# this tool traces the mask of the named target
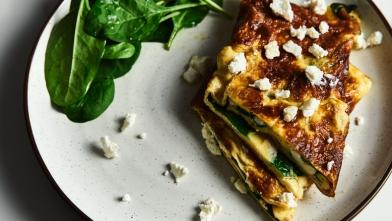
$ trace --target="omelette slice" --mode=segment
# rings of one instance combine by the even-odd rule
[[[349,115],[355,106],[371,87],[371,81],[367,76],[349,63],[349,57],[355,36],[361,33],[360,20],[357,14],[346,7],[334,5],[323,15],[317,14],[310,8],[306,8],[291,4],[294,15],[291,23],[275,14],[270,7],[272,0],[242,0],[238,22],[233,35],[231,44],[223,48],[217,58],[217,69],[209,83],[205,95],[205,102],[214,112],[227,121],[220,109],[240,117],[252,127],[251,133],[262,133],[272,137],[274,141],[278,143],[279,151],[289,158],[307,175],[313,180],[322,193],[328,196],[334,196],[343,157],[343,152],[349,125]],[[274,57],[266,56],[268,46],[275,41],[280,54]],[[247,134],[241,138],[251,144],[257,139],[249,139],[248,131],[235,130],[237,134]],[[323,55],[311,52],[315,49],[314,43],[324,50]],[[298,29],[307,29],[306,36],[298,37]],[[328,30],[321,33],[321,23],[328,24]],[[254,151],[259,152],[260,145],[250,145]],[[234,122],[228,122],[235,128]],[[319,32],[315,37],[314,31]]]
[[[253,155],[242,141],[224,121],[208,109],[208,107],[204,104],[202,96],[198,96],[194,101],[192,106],[199,115],[203,122],[203,128],[204,134],[209,134],[206,141],[207,145],[211,145],[213,143],[219,148],[225,157],[241,178],[246,185],[249,193],[258,203],[264,211],[275,220],[284,221],[288,221],[292,220],[297,204],[297,198],[282,185],[280,183],[278,179],[266,169],[264,165]]]

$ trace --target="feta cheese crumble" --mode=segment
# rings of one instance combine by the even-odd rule
[[[229,71],[234,74],[239,74],[242,72],[246,70],[247,62],[246,58],[244,53],[241,52],[241,53],[236,54],[233,59],[228,66]]]
[[[279,47],[277,41],[272,41],[270,42],[266,45],[264,47],[265,51],[265,55],[267,59],[272,59],[276,57],[279,57],[280,55]]]
[[[292,26],[290,26],[290,34],[292,37],[296,37],[300,40],[302,41],[305,37],[307,32],[307,27],[303,25],[301,26],[297,29],[296,29]]]
[[[313,27],[309,28],[308,28],[306,33],[310,38],[314,39],[318,39],[320,37],[320,33]]]
[[[329,137],[327,140],[328,145],[329,144],[333,142],[333,138]]]
[[[330,74],[324,74],[324,78],[325,76],[329,81],[329,86],[332,87],[336,87],[337,83],[338,85],[339,80],[338,78]]]
[[[206,145],[208,150],[214,155],[221,155],[221,152],[218,144],[215,138],[215,137],[207,124],[203,124],[202,131],[202,136],[205,140]]]
[[[304,102],[300,108],[302,111],[304,117],[311,117],[315,113],[318,108],[320,104],[320,100],[318,100],[315,98],[310,98],[310,99]]]
[[[211,221],[212,217],[222,211],[222,206],[219,205],[218,202],[211,198],[208,198],[208,199],[204,201],[199,204],[200,211],[199,215],[200,219],[200,221]]]
[[[270,5],[270,7],[275,15],[283,17],[286,20],[290,22],[293,21],[294,16],[294,12],[292,10],[289,0],[273,0],[273,1]]]
[[[305,72],[306,76],[312,85],[316,85],[317,86],[321,85],[325,85],[325,81],[323,77],[324,77],[324,72],[320,70],[317,66],[308,66],[307,68],[306,66]]]
[[[329,30],[329,24],[325,21],[321,21],[319,25],[319,32],[322,34],[324,34],[328,32]]]
[[[127,128],[131,127],[135,124],[136,118],[137,115],[134,113],[128,113],[124,119],[121,127],[121,132],[125,131]]]
[[[275,91],[275,98],[279,99],[280,98],[285,99],[289,98],[291,93],[290,94],[290,90],[277,90],[279,91]]]
[[[212,61],[210,57],[206,56],[192,56],[188,66],[188,68],[183,74],[183,78],[187,83],[192,84],[200,80],[200,78],[208,72],[212,65]]]
[[[328,51],[324,49],[319,45],[315,43],[314,42],[312,46],[308,48],[308,51],[312,54],[317,58],[319,59],[320,58],[324,57],[328,55]]]
[[[257,88],[262,91],[266,91],[270,89],[271,89],[272,86],[268,78],[264,78],[257,80],[252,84],[249,85],[249,86]]]
[[[282,202],[287,203],[288,207],[291,208],[295,208],[297,207],[297,203],[295,199],[294,194],[291,192],[286,192],[282,193],[279,197],[279,200]]]
[[[292,54],[297,57],[301,56],[302,52],[302,50],[301,46],[300,46],[292,41],[293,40],[290,40],[283,45],[283,49],[287,52]]]
[[[161,174],[164,176],[168,176],[169,175],[169,171],[167,170],[166,170]]]
[[[284,117],[284,121],[289,122],[293,121],[294,120],[296,116],[298,111],[298,107],[294,106],[289,106],[285,108],[284,107],[283,113]]]
[[[121,197],[121,201],[124,202],[130,202],[131,200],[131,198],[129,194],[125,194]]]
[[[355,117],[354,122],[356,126],[359,126],[364,124],[364,118],[359,116],[360,117]]]
[[[103,136],[105,137],[101,137],[100,141],[101,143],[101,147],[103,151],[105,157],[109,159],[111,159],[115,158],[119,156],[119,146],[115,143],[111,141],[110,140],[108,136]]]
[[[377,32],[374,32],[368,37],[366,41],[368,47],[369,46],[373,46],[380,45],[382,43],[383,35],[380,31],[375,31]]]
[[[147,138],[147,133],[142,133],[138,135],[137,134],[137,138],[143,140]]]
[[[180,182],[181,178],[182,178],[189,173],[189,170],[185,167],[174,162],[173,162],[169,164],[170,168],[170,173],[172,173],[175,179],[175,183],[176,183]]]
[[[329,161],[327,164],[327,171],[331,171],[335,162],[333,161]]]
[[[354,39],[354,49],[360,50],[361,49],[366,49],[367,47],[367,43],[363,33],[359,34],[361,35],[356,35]]]
[[[310,6],[316,14],[323,15],[327,12],[327,5],[325,1],[326,0],[311,0]]]

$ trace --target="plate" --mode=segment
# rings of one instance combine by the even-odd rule
[[[54,24],[67,13],[70,1],[66,0],[58,7],[44,29],[36,46],[26,78],[25,103],[28,128],[37,155],[49,177],[60,193],[86,217],[95,220],[197,220],[197,203],[209,197],[216,199],[225,209],[213,220],[269,220],[250,197],[238,193],[231,184],[229,178],[236,175],[222,157],[216,157],[209,154],[205,147],[200,134],[200,121],[190,107],[190,101],[200,86],[186,84],[181,78],[191,55],[204,55],[215,56],[230,38],[234,21],[212,15],[195,28],[183,31],[176,40],[171,51],[164,50],[161,44],[155,43],[144,44],[139,60],[129,74],[116,81],[116,95],[113,103],[105,113],[96,120],[82,124],[73,123],[51,106],[50,99],[45,85],[44,72],[44,56],[49,36]],[[366,125],[358,126],[351,125],[347,143],[353,150],[353,155],[344,160],[335,199],[322,196],[313,186],[308,192],[304,201],[300,203],[295,220],[343,220],[352,218],[373,198],[387,178],[391,169],[392,153],[389,149],[392,143],[390,136],[392,132],[391,122],[392,112],[392,93],[390,89],[392,82],[392,46],[391,29],[373,3],[365,1],[349,1],[358,4],[365,34],[379,29],[385,36],[382,46],[360,51],[353,51],[350,61],[370,76],[373,82],[373,87],[370,92],[358,105],[350,117],[363,116]],[[99,139],[106,134],[121,147],[120,157],[112,160],[104,159],[99,149]],[[161,176],[168,163],[173,161],[186,166],[191,173],[176,185],[170,177]],[[122,119],[129,112],[138,113],[135,126],[122,133],[118,132]],[[238,1],[226,0],[226,8],[233,13],[237,13]],[[133,200],[128,203],[123,203],[118,200],[124,193],[129,193]],[[142,132],[147,132],[147,139],[141,141],[135,137]]]

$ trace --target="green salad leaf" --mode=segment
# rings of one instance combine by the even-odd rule
[[[84,19],[87,13],[88,4],[86,0],[81,0],[79,9],[71,12],[53,28],[48,44],[45,57],[45,75],[46,83],[52,102],[59,106],[65,106],[74,104],[80,100],[87,92],[96,75],[102,55],[103,56],[105,45],[105,41],[88,35],[83,31],[84,23]]]
[[[103,59],[123,59],[130,58],[134,55],[135,51],[135,46],[132,44],[125,42],[120,43],[110,45],[106,45],[105,50],[103,57]]]

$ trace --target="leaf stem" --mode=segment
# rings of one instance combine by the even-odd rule
[[[194,3],[182,4],[169,7],[167,7],[160,12],[169,13],[182,10],[190,8],[198,7],[200,6],[204,6],[208,4],[204,2],[199,2],[201,3]]]
[[[233,18],[233,16],[227,12],[220,6],[212,0],[199,0],[209,6],[210,10],[211,8],[212,10],[222,14],[226,16],[231,19]]]
[[[178,11],[174,11],[176,12],[173,12],[161,18],[160,23],[161,23],[167,20],[180,14],[182,13]]]

